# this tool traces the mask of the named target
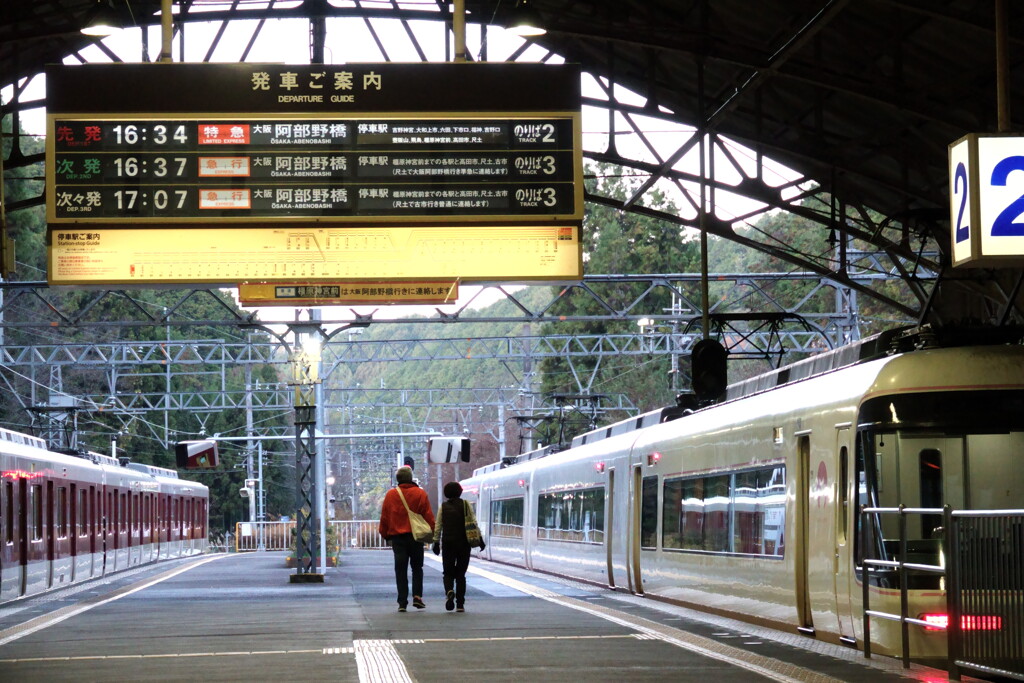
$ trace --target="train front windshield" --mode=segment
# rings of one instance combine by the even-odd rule
[[[859,507],[881,507],[938,508],[1000,510],[1024,508],[1024,404],[1024,391],[1014,390],[912,393],[871,399],[863,404],[858,418],[857,473]],[[907,514],[908,561],[925,564],[941,564],[942,516],[937,514]],[[874,541],[869,557],[895,560],[899,542],[899,515],[858,515],[858,560],[865,555],[860,545],[862,523],[872,523]]]

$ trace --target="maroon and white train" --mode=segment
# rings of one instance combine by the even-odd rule
[[[113,457],[92,453],[82,456],[67,455],[48,450],[44,440],[0,428],[0,603],[61,587],[155,561],[204,553],[207,546],[208,524],[208,488],[202,484],[179,479],[175,470],[134,463],[122,465]]]

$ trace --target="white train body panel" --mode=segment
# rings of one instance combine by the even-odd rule
[[[829,640],[863,643],[862,588],[855,562],[856,516],[871,491],[886,505],[931,508],[947,504],[956,509],[1023,509],[1024,499],[1024,418],[979,426],[928,424],[929,400],[956,418],[956,400],[982,403],[1013,395],[1017,406],[1024,388],[1024,347],[985,346],[920,351],[863,362],[707,408],[681,418],[621,434],[500,469],[482,468],[462,484],[473,503],[489,546],[483,554],[491,559],[587,580],[757,622],[814,633]],[[944,656],[945,635],[916,628],[911,630],[911,650],[917,657]],[[945,593],[937,586],[910,590],[913,615],[945,610]],[[899,623],[872,621],[872,648],[877,652],[899,652]],[[870,609],[899,613],[899,589],[872,583]],[[922,553],[938,543],[927,539],[935,520],[919,520]],[[972,420],[984,422],[987,411],[979,406]],[[874,483],[865,484],[868,468]]]

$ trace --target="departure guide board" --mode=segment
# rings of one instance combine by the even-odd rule
[[[332,223],[421,222],[425,219],[525,221],[533,218],[572,217],[576,211],[572,118],[446,119],[306,119],[285,121],[238,119],[104,121],[56,118],[52,131],[54,146],[52,224],[99,222],[107,224],[237,222],[281,219],[294,222],[320,216]]]
[[[377,231],[379,240],[393,241],[392,228],[472,227],[453,248],[469,255],[480,250],[475,240],[509,239],[510,231],[489,228],[516,226],[545,229],[563,250],[554,271],[550,259],[517,258],[489,274],[499,278],[576,278],[581,276],[579,234],[583,208],[579,67],[530,64],[395,64],[317,65],[113,64],[52,67],[48,69],[47,205],[52,283],[80,283],[111,276],[120,269],[95,262],[117,257],[98,243],[133,244],[132,254],[170,249],[171,258],[202,262],[202,255],[218,245],[226,228],[278,233],[228,239],[239,261],[272,281],[277,264],[266,245],[280,240],[279,229],[329,229],[336,246],[347,227]],[[308,271],[351,277],[351,268],[339,267],[338,250],[322,243],[310,257]],[[365,277],[403,278],[432,276],[422,264],[396,269],[392,259],[381,259],[381,267]],[[216,282],[223,274],[191,269],[185,282]],[[149,281],[137,267],[112,282]],[[101,268],[80,269],[85,253]],[[173,229],[176,240],[169,244],[158,232]],[[112,237],[119,228],[131,231],[130,240]],[[151,250],[144,244],[149,233],[160,247]],[[215,229],[209,236],[181,231]]]

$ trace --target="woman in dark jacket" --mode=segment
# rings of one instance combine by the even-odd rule
[[[447,499],[439,508],[435,526],[432,549],[435,554],[441,554],[443,567],[443,579],[446,596],[445,608],[449,611],[465,612],[466,573],[469,565],[471,549],[466,537],[466,521],[476,523],[472,507],[461,499],[462,487],[457,481],[451,481],[444,486],[443,493]],[[481,538],[480,546],[483,550],[484,544]]]

